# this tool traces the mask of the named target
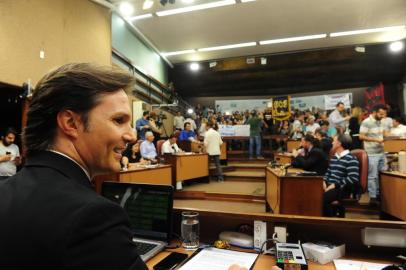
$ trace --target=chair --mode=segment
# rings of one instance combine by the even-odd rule
[[[166,140],[158,140],[157,143],[157,154],[159,158],[162,154],[161,152],[162,146],[165,141]]]

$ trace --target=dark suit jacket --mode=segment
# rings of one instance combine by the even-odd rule
[[[51,152],[43,151],[29,157],[25,166],[19,173],[0,184],[0,269],[14,270],[43,269],[107,270],[136,269],[142,270],[147,269],[144,263],[139,257],[131,240],[131,235],[128,217],[122,208],[95,193],[91,187],[89,180],[84,172],[76,163],[61,155]]]
[[[292,166],[294,167],[301,168],[307,171],[312,171],[316,172],[320,175],[325,175],[326,172],[328,167],[328,157],[324,152],[323,150],[317,147],[313,147],[303,158],[303,156],[299,156],[295,158],[292,162]]]

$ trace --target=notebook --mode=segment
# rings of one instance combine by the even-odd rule
[[[170,240],[171,236],[172,222],[173,198],[173,189],[171,186],[139,184],[133,183],[107,182],[103,182],[102,187],[102,196],[103,196],[119,204],[125,210],[129,217],[133,234],[133,242],[135,243],[138,253],[144,261],[146,261],[164,249]]]

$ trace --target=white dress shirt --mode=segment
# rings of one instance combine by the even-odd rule
[[[392,127],[390,130],[390,135],[403,137],[406,136],[406,126],[402,124],[400,124],[396,127]]]
[[[170,140],[167,140],[162,144],[161,149],[161,154],[163,155],[168,153],[172,154],[174,153],[178,153],[180,150],[177,144],[176,143],[172,144],[171,145]]]
[[[206,151],[210,156],[215,155],[220,155],[221,152],[220,147],[221,146],[223,142],[221,138],[220,133],[215,130],[212,128],[211,128],[205,133],[204,143],[206,150]]]

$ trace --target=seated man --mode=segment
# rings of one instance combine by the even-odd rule
[[[331,137],[328,137],[327,133],[320,128],[315,131],[315,138],[319,140],[319,145],[322,150],[329,156],[330,156],[330,152],[332,148],[332,144],[333,140]]]
[[[150,131],[149,131],[145,133],[145,138],[146,140],[142,142],[140,147],[141,155],[143,159],[153,161],[153,162],[156,161],[157,154],[155,146],[153,143],[154,139],[154,136],[152,132]]]
[[[301,168],[307,171],[313,171],[320,175],[324,175],[327,169],[328,165],[328,157],[320,147],[319,147],[317,139],[312,136],[308,134],[302,140],[302,146],[304,150],[304,153],[298,154],[294,152],[293,154],[295,157],[292,162],[292,166],[297,168]]]
[[[177,141],[177,137],[176,134],[172,134],[169,138],[169,139],[165,141],[162,145],[161,151],[162,155],[167,154],[171,154],[175,153],[182,152],[182,151],[178,146],[176,142]]]
[[[334,138],[332,151],[336,154],[331,158],[329,167],[325,176],[323,205],[323,216],[332,216],[331,202],[335,201],[340,199],[340,195],[344,187],[348,187],[355,184],[359,181],[359,163],[357,158],[350,153],[349,149],[352,145],[352,140],[350,136],[346,134],[341,134]]]
[[[392,119],[392,127],[390,130],[390,134],[388,135],[394,136],[398,136],[402,137],[406,136],[406,127],[403,123],[402,119],[399,117],[397,117]]]
[[[189,122],[185,122],[184,125],[184,130],[181,131],[179,136],[179,140],[182,141],[191,141],[189,142],[197,141],[195,132],[191,129],[192,127],[190,123]]]

